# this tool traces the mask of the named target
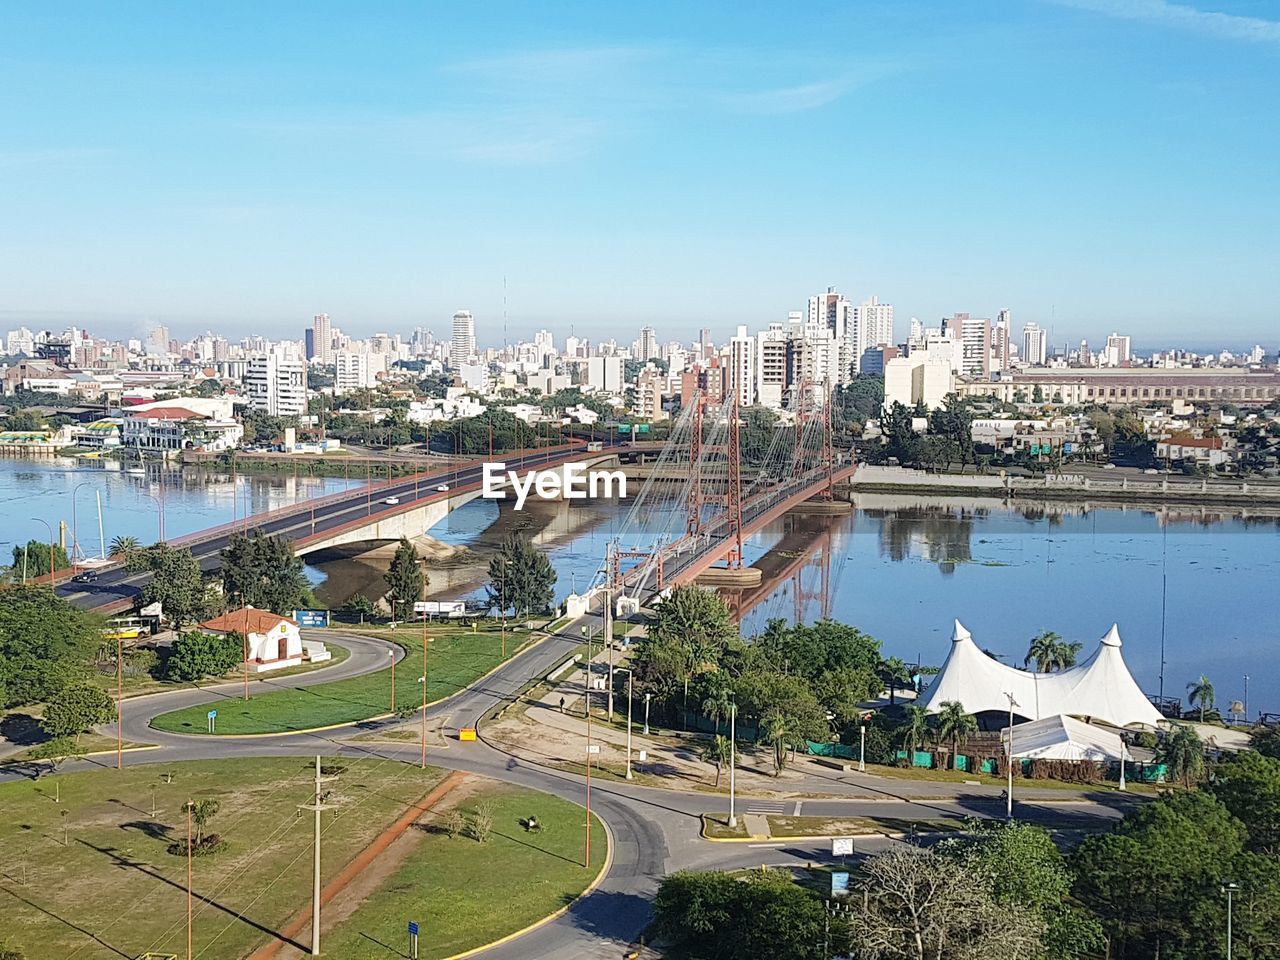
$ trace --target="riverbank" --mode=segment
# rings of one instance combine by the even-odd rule
[[[1090,501],[1116,503],[1176,504],[1233,508],[1242,515],[1253,514],[1280,515],[1280,483],[1163,476],[1138,478],[1122,477],[1114,479],[1067,473],[1030,477],[970,474],[935,474],[903,467],[867,465],[859,466],[844,489],[853,493],[915,493],[936,496],[979,496],[1010,500]]]

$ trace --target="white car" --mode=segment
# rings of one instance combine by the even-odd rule
[[[450,488],[447,484],[440,484],[435,487],[436,492],[448,492]]]
[[[400,501],[398,497],[386,497],[383,502],[388,505],[394,505],[399,504]]]

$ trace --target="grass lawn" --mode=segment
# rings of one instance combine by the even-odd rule
[[[117,747],[117,739],[113,736],[106,736],[93,733],[81,734],[79,741],[79,746],[84,754],[99,753],[106,751],[114,753]],[[27,761],[31,759],[31,755],[39,747],[30,747],[20,752],[5,757],[0,764]],[[122,746],[124,750],[147,745],[124,739]]]
[[[218,799],[222,806],[207,828],[225,837],[229,847],[214,855],[194,859],[194,944],[203,960],[237,960],[246,956],[308,902],[311,884],[311,816],[299,816],[297,807],[312,797],[313,765],[305,757],[188,762],[63,775],[0,785],[0,944],[23,951],[28,960],[140,956],[148,950],[185,955],[186,859],[166,852],[170,843],[186,830],[182,805],[188,799]],[[327,881],[389,824],[442,778],[439,771],[388,761],[342,759],[339,779],[329,784],[340,809],[324,815],[323,872]],[[153,797],[159,815],[151,819]],[[61,802],[54,803],[56,779]]]
[[[963,829],[964,823],[958,818],[938,818],[915,820],[895,818],[838,817],[804,816],[794,817],[769,815],[768,820],[773,837],[838,836],[851,836],[909,832],[913,823],[918,832],[956,831]]]
[[[1007,782],[1004,778],[993,777],[985,774],[972,774],[962,771],[916,767],[905,768],[867,763],[867,773],[880,776],[908,780],[922,780],[957,783],[976,782],[990,786],[1004,787]],[[1072,791],[1084,793],[1107,792],[1118,792],[1118,783],[1111,781],[1102,781],[1095,783],[1080,783],[1052,780],[1035,780],[1023,777],[1014,779],[1015,796],[1020,789],[1050,789]],[[1161,789],[1159,785],[1138,783],[1131,781],[1127,785],[1127,791],[1140,794],[1157,795]]]
[[[215,735],[270,733],[355,722],[391,712],[391,668],[365,675],[297,689],[255,695],[249,700],[219,703]],[[500,625],[483,625],[475,629],[436,623],[429,628],[428,700],[435,701],[457,692],[502,663]],[[421,626],[369,631],[375,635],[401,644],[409,653],[395,668],[395,699],[398,710],[421,705],[423,691],[418,681],[423,666]],[[152,722],[155,728],[171,732],[207,734],[207,705],[199,705],[161,715]],[[508,660],[528,637],[508,630],[506,648]]]
[[[125,676],[123,680],[123,691],[125,698],[183,688],[196,688],[213,684],[238,681],[242,678],[242,671],[233,671],[219,677],[208,677],[198,683],[159,680],[148,675]],[[337,643],[327,641],[326,645],[331,654],[330,660],[317,663],[306,663],[272,672],[270,676],[274,679],[336,666],[348,658],[351,651]],[[114,672],[105,673],[95,672],[91,681],[114,698],[116,691],[116,677]]]
[[[557,797],[507,785],[494,784],[465,799],[458,807],[468,817],[482,803],[493,804],[493,836],[483,845],[465,836],[452,839],[442,832],[427,832],[389,878],[326,937],[324,955],[354,960],[381,960],[407,952],[406,922],[412,919],[420,924],[420,958],[428,960],[463,952],[520,930],[562,907],[583,891],[601,869],[606,857],[606,832],[593,816],[591,869],[584,868],[584,809]],[[519,821],[535,815],[544,828],[539,832],[525,832]]]

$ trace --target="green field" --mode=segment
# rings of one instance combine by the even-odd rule
[[[406,922],[411,919],[420,923],[420,957],[424,960],[448,956],[500,938],[540,920],[577,896],[598,873],[606,858],[606,834],[600,822],[593,817],[591,869],[584,868],[584,809],[559,798],[507,785],[494,785],[458,804],[465,815],[487,800],[494,806],[494,826],[492,838],[482,845],[464,836],[452,839],[440,832],[427,833],[393,874],[326,938],[322,946],[325,955],[356,960],[381,960],[407,952]],[[532,815],[544,826],[540,832],[525,832],[520,822]]]
[[[186,858],[166,852],[171,841],[186,834],[182,804],[188,799],[219,799],[222,807],[207,827],[227,840],[226,850],[193,860],[194,952],[205,960],[238,960],[266,943],[310,903],[312,817],[298,814],[298,805],[312,799],[313,761],[299,757],[190,762],[71,774],[0,785],[0,948],[19,949],[28,960],[142,956],[147,950],[186,956]],[[606,833],[598,820],[593,823],[591,870],[583,867],[584,810],[557,797],[483,780],[470,782],[458,808],[469,816],[481,802],[493,804],[493,830],[488,842],[445,835],[434,812],[406,832],[348,891],[359,901],[353,912],[339,909],[342,891],[329,909],[337,924],[325,930],[324,955],[345,958],[395,956],[376,942],[405,946],[405,920],[417,919],[423,928],[422,958],[441,957],[499,939],[559,909],[592,882],[606,858]],[[329,785],[336,810],[323,816],[322,865],[325,884],[439,780],[442,772],[391,761],[326,759],[343,769]],[[526,833],[519,822],[533,814],[546,828]],[[378,863],[395,865],[378,875]],[[295,938],[309,943],[309,929]],[[158,816],[151,817],[153,789]]]
[[[203,960],[239,960],[308,903],[311,880],[311,817],[298,815],[298,806],[312,797],[313,761],[301,757],[191,762],[62,775],[0,785],[0,946],[21,950],[29,960],[139,956],[148,950],[185,955],[186,859],[166,853],[169,843],[186,832],[182,806],[188,798],[221,800],[221,809],[207,828],[228,840],[227,850],[194,860],[194,943]],[[442,777],[439,771],[388,761],[340,759],[345,771],[330,785],[340,809],[326,816],[323,877],[330,878]],[[56,779],[61,803],[54,803]],[[154,797],[158,816],[150,817]]]
[[[219,703],[215,735],[273,733],[360,721],[391,712],[391,667],[378,672],[334,682],[253,696],[250,700]],[[457,692],[502,663],[500,625],[482,624],[477,629],[434,623],[429,628],[428,699],[433,702]],[[407,649],[407,656],[395,666],[395,699],[397,709],[414,708],[422,703],[423,646],[421,627],[369,631],[371,635],[395,641]],[[207,734],[207,705],[199,705],[158,716],[151,725],[168,732]],[[528,634],[507,629],[507,658],[514,654]]]

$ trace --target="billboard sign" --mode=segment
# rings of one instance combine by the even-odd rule
[[[453,617],[463,616],[466,612],[466,601],[458,601],[419,601],[414,603],[414,613],[421,615],[439,615]]]
[[[294,616],[300,627],[316,628],[321,627],[328,627],[330,622],[330,611],[325,609],[294,610]]]

